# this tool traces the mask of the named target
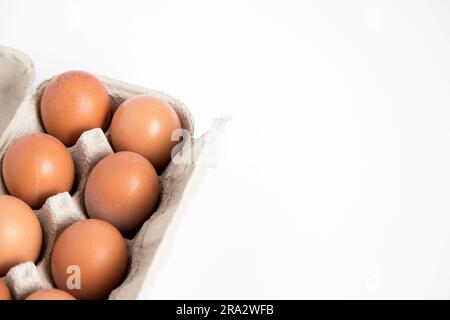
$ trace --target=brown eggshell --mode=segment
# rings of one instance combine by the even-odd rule
[[[29,261],[36,262],[40,254],[42,243],[42,230],[37,216],[27,204],[19,199],[8,195],[0,195],[0,276],[4,276],[10,268],[18,264]]]
[[[2,166],[3,178],[6,186],[10,194],[21,199],[33,208],[37,209],[41,207],[47,198],[61,192],[70,192],[74,181],[74,176],[75,172],[73,159],[68,151],[60,141],[49,135],[41,133],[37,133],[22,137],[15,141],[8,149],[4,157]]]
[[[12,299],[11,296],[9,289],[6,284],[4,280],[0,279],[0,300],[10,300]]]
[[[43,92],[40,105],[41,118],[45,128],[46,132],[56,137],[60,140],[67,146],[74,145],[83,132],[95,128],[101,128],[105,130],[108,124],[110,117],[110,101],[108,93],[100,81],[92,75],[86,72],[80,71],[69,71],[54,78],[47,84]]]
[[[132,151],[140,154],[148,159],[159,173],[162,171],[170,161],[172,149],[177,145],[178,141],[172,141],[172,132],[176,129],[181,129],[181,124],[177,114],[170,104],[160,99],[149,96],[136,96],[127,100],[120,105],[116,111],[113,117],[110,128],[112,143],[116,151]]]
[[[84,198],[87,212],[90,217],[107,221],[112,224],[124,234],[134,230],[149,217],[157,202],[160,190],[159,182],[157,174],[153,167],[147,159],[136,153],[123,151],[113,154],[100,161],[94,168],[88,178],[86,185]]]
[[[36,291],[27,297],[25,300],[76,300],[76,298],[64,291],[57,289],[42,289],[44,290],[40,290]]]
[[[120,284],[124,277],[127,267],[128,260],[127,247],[124,239],[118,230],[113,226],[107,222],[95,219],[90,219],[77,222],[68,227],[60,236],[56,242],[51,257],[51,269],[54,281],[58,288],[71,294],[78,299],[87,300],[94,300],[106,298],[112,290]],[[74,276],[79,278],[80,287],[73,287],[74,283]],[[74,268],[79,269],[73,273]]]

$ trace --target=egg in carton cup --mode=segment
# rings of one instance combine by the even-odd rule
[[[109,299],[144,299],[171,249],[173,234],[179,221],[200,184],[211,163],[210,159],[217,150],[221,135],[227,119],[215,119],[210,131],[194,140],[194,124],[192,115],[187,107],[179,100],[162,92],[148,89],[96,75],[109,93],[113,113],[124,100],[139,95],[147,95],[162,99],[170,104],[177,113],[185,133],[181,150],[171,161],[159,178],[161,190],[158,206],[151,216],[130,239],[126,239],[129,258],[127,274],[122,283],[110,293]],[[57,194],[47,199],[41,209],[34,210],[38,217],[43,231],[44,241],[40,258],[36,263],[27,262],[11,267],[4,279],[14,299],[23,299],[37,290],[56,287],[51,276],[50,257],[56,239],[66,228],[74,223],[88,218],[83,201],[84,188],[89,174],[95,165],[104,158],[113,153],[108,130],[104,133],[100,128],[84,131],[76,143],[68,149],[75,163],[75,188],[70,194],[66,192]],[[46,85],[51,79],[33,87],[35,72],[33,64],[27,56],[16,50],[0,46],[0,156],[2,160],[10,144],[20,137],[30,134],[44,132],[39,110],[41,97]],[[2,178],[0,185],[0,194],[8,194]]]

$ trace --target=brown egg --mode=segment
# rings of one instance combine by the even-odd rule
[[[40,290],[36,291],[27,297],[25,300],[76,300],[76,298],[69,294],[64,291],[57,289],[42,289],[44,290]]]
[[[54,78],[47,84],[43,92],[40,105],[41,116],[46,132],[54,136],[63,142],[67,147],[75,144],[77,140],[84,131],[95,128],[101,128],[105,130],[108,124],[110,117],[110,101],[108,93],[100,81],[91,74],[81,71],[69,71]]]
[[[158,177],[154,169],[148,160],[136,153],[132,152],[118,152],[107,157],[102,160],[94,167],[87,180],[84,197],[86,209],[89,217],[107,221],[112,224],[124,234],[134,230],[149,217],[158,199],[160,189]]]
[[[0,195],[0,276],[4,276],[10,268],[18,264],[29,261],[36,262],[40,254],[42,243],[42,232],[39,220],[36,215],[26,203],[14,197],[7,195]]]
[[[9,289],[6,284],[4,280],[0,279],[0,300],[10,300],[12,299],[11,296]]]
[[[66,229],[56,241],[51,257],[51,270],[56,286],[60,289],[68,292],[78,299],[85,300],[93,300],[106,298],[113,289],[120,284],[124,277],[127,268],[128,258],[126,242],[118,230],[113,226],[107,222],[95,219],[88,219],[73,224]]]
[[[3,160],[2,169],[4,182],[10,194],[21,199],[33,208],[37,209],[41,207],[47,198],[61,192],[70,192],[74,181],[74,163],[70,154],[63,144],[55,138],[49,135],[41,133],[37,133],[22,137],[15,141],[8,149]]]
[[[159,192],[159,180],[155,170],[149,161],[137,153],[126,151],[122,151],[111,155],[100,161],[94,168],[88,178],[84,195],[84,201],[89,217],[107,221],[125,234],[134,230],[150,216],[158,200]]]
[[[181,125],[177,114],[170,104],[160,99],[149,96],[137,96],[127,100],[120,105],[114,115],[111,124],[111,135],[112,143],[116,151],[132,151],[140,154],[148,159],[159,173],[162,171],[170,161],[172,149],[177,145],[178,141],[172,141],[172,132],[176,129],[180,129]]]

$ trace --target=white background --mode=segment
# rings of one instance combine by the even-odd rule
[[[205,133],[216,116],[231,116],[233,120],[226,129],[219,166],[212,168],[178,229],[172,253],[152,289],[148,291],[148,298],[450,298],[450,1],[186,1],[0,1],[0,44],[17,48],[27,53],[37,65],[37,82],[69,69],[81,69],[170,93],[187,103],[196,118],[197,134]]]

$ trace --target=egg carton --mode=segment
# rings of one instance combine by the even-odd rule
[[[188,108],[179,100],[162,92],[148,89],[96,75],[106,88],[110,96],[113,112],[125,100],[136,95],[144,94],[160,98],[170,103],[179,116],[182,126],[189,134],[185,136],[182,150],[178,153],[176,161],[172,160],[160,176],[161,192],[158,208],[131,239],[126,239],[129,253],[129,265],[125,280],[109,294],[109,299],[142,299],[149,290],[170,250],[173,235],[177,224],[195,193],[214,158],[220,136],[226,123],[226,119],[216,119],[208,132],[194,140],[194,125],[193,118]],[[83,133],[73,147],[68,148],[75,162],[76,174],[74,187],[71,193],[66,192],[51,196],[39,210],[34,210],[40,221],[44,236],[44,243],[38,263],[26,262],[12,267],[6,275],[5,280],[14,299],[22,299],[38,289],[50,288],[55,286],[50,273],[50,256],[55,240],[72,223],[88,218],[84,207],[83,196],[86,181],[90,172],[99,161],[113,152],[108,129],[105,134],[101,129],[93,129]],[[34,87],[35,70],[31,61],[27,56],[16,50],[0,46],[0,120],[0,157],[1,161],[10,144],[17,138],[32,133],[45,132],[40,118],[39,107],[42,92],[50,79]],[[3,179],[0,182],[0,194],[7,194]]]

